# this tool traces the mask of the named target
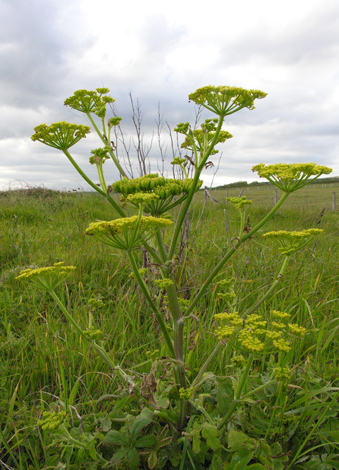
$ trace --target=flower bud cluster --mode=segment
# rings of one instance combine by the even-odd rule
[[[99,118],[104,118],[106,113],[106,105],[115,101],[114,99],[108,96],[104,96],[109,92],[109,88],[97,88],[96,91],[89,91],[84,89],[75,91],[73,95],[65,100],[64,103],[67,106],[84,113],[95,113]]]
[[[276,367],[273,372],[275,377],[278,379],[276,380],[285,381],[289,381],[291,377],[291,370],[287,368],[281,367]]]
[[[252,201],[246,198],[248,197],[245,196],[243,196],[239,198],[233,197],[228,197],[225,199],[232,203],[233,204],[236,210],[240,210],[244,208],[247,205],[252,204]]]
[[[91,326],[82,332],[88,338],[92,340],[93,339],[100,339],[104,336],[103,332],[99,329],[97,329],[93,326]]]
[[[247,90],[239,87],[219,86],[206,86],[198,89],[189,95],[189,99],[202,106],[219,115],[225,116],[233,113],[245,107],[251,110],[254,109],[254,99],[261,99],[267,96],[267,94],[259,90]]]
[[[264,177],[274,185],[283,191],[290,193],[310,183],[322,175],[331,173],[332,169],[325,166],[318,165],[314,163],[283,164],[266,165],[262,163],[253,167],[251,171],[256,171],[260,177]]]
[[[43,430],[48,430],[52,431],[57,429],[58,428],[64,423],[66,416],[66,412],[64,411],[57,413],[53,411],[54,412],[44,412],[43,415],[43,419],[38,421],[37,424],[38,426],[42,427]]]
[[[110,147],[106,146],[104,148],[100,148],[92,150],[91,152],[92,156],[89,158],[89,162],[92,164],[97,164],[104,163],[109,157],[108,152]]]
[[[54,148],[61,150],[67,150],[78,142],[90,132],[90,127],[83,125],[72,124],[62,121],[60,122],[54,123],[49,126],[42,124],[34,128],[35,132],[31,137],[31,141],[37,141]]]
[[[172,179],[166,179],[163,177],[159,177],[158,174],[150,174],[139,178],[133,179],[128,179],[124,177],[122,180],[115,182],[112,186],[115,193],[122,193],[123,199],[127,199],[130,194],[141,193],[154,193],[161,199],[165,199],[182,194],[189,194],[193,180],[191,179],[182,180]],[[197,189],[199,189],[203,181],[200,181]]]
[[[272,239],[277,242],[279,251],[285,256],[289,256],[301,249],[315,236],[321,234],[323,231],[323,229],[312,228],[307,230],[299,231],[273,231],[262,234],[263,238]]]
[[[181,145],[182,148],[193,151],[196,149],[199,152],[203,152],[204,148],[207,148],[211,143],[215,136],[216,132],[206,132],[202,129],[197,129],[187,135],[186,136],[185,140]],[[221,130],[215,143],[215,145],[219,143],[224,143],[228,139],[233,137],[229,132]],[[214,148],[213,149],[210,154],[213,155],[217,154],[219,151]]]
[[[86,234],[95,236],[101,241],[106,244],[113,247],[124,250],[132,250],[138,248],[143,242],[147,240],[158,230],[173,224],[171,220],[163,218],[158,218],[150,216],[146,217],[132,216],[133,217],[119,218],[114,220],[108,221],[92,222],[86,230]]]
[[[47,291],[55,289],[59,285],[77,268],[73,266],[64,266],[64,262],[53,263],[53,266],[33,269],[26,269],[20,272],[20,273],[15,280],[28,281],[35,286]]]
[[[161,289],[165,289],[173,285],[174,284],[172,280],[168,278],[162,278],[164,279],[159,279],[154,281],[157,286]]]
[[[181,388],[179,389],[179,393],[180,399],[186,400],[190,400],[193,394],[194,390],[194,388],[192,387],[190,387],[186,389],[185,388]]]
[[[270,324],[259,315],[255,314],[248,315],[246,319],[242,319],[237,312],[231,313],[225,312],[214,315],[214,318],[224,323],[223,326],[217,328],[215,332],[219,339],[223,339],[229,337],[237,338],[238,343],[243,347],[252,352],[260,352],[264,350],[271,349],[273,344],[275,350],[287,352],[291,350],[291,342],[284,338],[288,336],[304,336],[306,333],[306,329],[296,324],[287,322],[290,317],[288,313],[272,310],[272,317],[280,319],[278,321],[272,320]]]

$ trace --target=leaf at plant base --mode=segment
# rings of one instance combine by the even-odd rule
[[[103,442],[104,444],[111,445],[116,445],[129,446],[130,442],[128,438],[126,436],[119,432],[115,430],[112,430],[107,433]]]
[[[97,457],[95,445],[95,441],[91,441],[89,444],[88,448],[90,456],[94,461],[97,460]]]
[[[152,422],[152,418],[137,418],[134,422],[131,428],[130,434],[132,442],[133,441],[135,441],[137,439],[138,435],[141,430]]]
[[[270,467],[266,467],[260,464],[256,463],[246,467],[246,470],[265,470]]]
[[[115,453],[114,454],[112,461],[113,464],[118,463],[125,458],[125,457],[129,450],[129,448],[124,448]]]
[[[253,456],[254,452],[254,450],[248,450],[244,448],[242,448],[234,454],[233,454],[231,462],[225,467],[225,470],[239,470],[248,469],[247,463],[248,464],[249,463]]]
[[[154,451],[150,453],[148,460],[148,467],[152,470],[156,466],[158,459],[155,451]]]
[[[233,450],[234,449],[235,450],[241,447],[250,442],[250,438],[245,434],[241,431],[237,431],[232,428],[229,432],[228,435],[228,448]]]
[[[132,470],[137,470],[139,465],[140,459],[140,457],[138,451],[134,448],[133,448],[128,451],[128,461],[129,469]]]
[[[108,432],[111,428],[111,421],[109,417],[107,415],[105,418],[101,418],[100,421],[100,422],[102,429],[103,432]]]
[[[143,436],[136,440],[135,447],[139,448],[144,447],[151,447],[157,443],[157,441],[156,436],[154,436],[153,434],[150,434]]]
[[[200,444],[201,444],[200,435],[200,430],[195,430],[193,434],[193,451],[196,455],[197,454],[199,453],[201,449]]]
[[[221,444],[219,438],[219,431],[213,426],[208,424],[203,427],[202,432],[202,437],[204,437],[205,438],[208,445],[214,452],[221,448]]]

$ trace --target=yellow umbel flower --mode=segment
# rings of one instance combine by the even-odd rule
[[[306,328],[302,327],[297,324],[289,323],[288,325],[289,331],[293,333],[298,336],[305,336],[306,332],[307,332]]]
[[[172,221],[164,218],[131,216],[133,217],[119,218],[114,220],[108,221],[92,222],[86,230],[86,234],[94,236],[104,243],[110,246],[124,250],[134,250],[144,242],[151,238],[156,231],[162,228],[166,228],[174,223]]]
[[[51,291],[64,282],[64,281],[72,272],[76,270],[76,267],[72,266],[64,266],[64,262],[53,263],[53,266],[33,269],[27,269],[20,272],[16,279],[22,281],[29,282],[33,285],[46,291]]]
[[[276,349],[280,351],[289,352],[291,348],[290,343],[290,342],[283,340],[285,339],[279,338],[281,339],[273,340],[273,344]]]
[[[301,249],[305,247],[306,245],[313,237],[322,233],[324,229],[311,228],[311,229],[300,231],[274,231],[268,232],[262,235],[263,239],[264,238],[272,239],[277,242],[279,251],[285,256],[289,256]]]
[[[267,96],[267,94],[259,90],[247,90],[239,87],[219,86],[206,86],[196,90],[195,92],[190,94],[189,99],[211,111],[219,115],[225,116],[234,113],[243,108],[254,109],[254,99],[261,99]]]
[[[283,164],[266,165],[262,163],[253,167],[252,170],[257,172],[259,176],[265,178],[277,187],[283,191],[290,193],[312,182],[324,174],[328,174],[332,172],[332,169],[325,166],[318,165],[314,163]]]
[[[173,282],[171,279],[167,278],[162,278],[164,279],[158,279],[154,281],[157,286],[161,289],[165,289],[175,284]]]
[[[61,150],[66,150],[73,146],[90,132],[90,127],[83,125],[71,124],[63,121],[61,122],[54,123],[49,126],[42,124],[34,128],[35,134],[32,135],[31,140],[40,142],[51,147]]]
[[[252,201],[246,198],[248,197],[245,196],[243,196],[239,198],[233,197],[228,197],[225,199],[232,203],[233,204],[235,209],[238,210],[244,209],[245,206],[253,203],[252,202]]]

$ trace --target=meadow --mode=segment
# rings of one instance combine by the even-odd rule
[[[69,325],[55,302],[45,293],[14,280],[22,269],[48,266],[60,261],[78,268],[64,286],[57,289],[59,295],[78,324],[85,329],[93,321],[103,331],[106,351],[132,376],[149,373],[155,356],[160,359],[166,354],[164,343],[158,351],[161,332],[133,277],[126,254],[95,241],[84,233],[90,222],[115,218],[111,207],[100,195],[84,192],[70,193],[34,188],[0,193],[0,464],[9,469],[36,469],[63,468],[50,453],[44,434],[36,424],[43,411],[55,407],[71,407],[77,416],[94,415],[98,421],[112,408],[113,400],[120,395],[121,381]],[[260,307],[264,314],[271,309],[290,312],[294,320],[307,329],[307,334],[288,352],[288,362],[294,365],[291,378],[285,389],[284,404],[275,402],[275,391],[269,387],[253,399],[262,404],[252,416],[250,404],[233,416],[233,424],[250,435],[271,442],[279,441],[290,462],[295,458],[293,468],[314,470],[339,468],[339,379],[339,320],[338,316],[339,298],[339,215],[332,211],[332,191],[339,191],[339,185],[316,184],[308,186],[290,195],[285,204],[261,231],[239,249],[223,270],[223,276],[234,276],[239,312],[250,308],[271,284],[280,262],[277,250],[260,237],[262,233],[272,230],[301,230],[316,227],[324,229],[324,234],[301,252],[292,256],[285,275],[277,290]],[[215,203],[209,198],[204,202],[204,191],[197,192],[190,211],[189,237],[183,240],[183,261],[186,269],[178,270],[183,297],[188,299],[192,290],[203,283],[209,273],[237,236],[238,214],[225,200],[226,190],[213,190],[209,193],[220,203]],[[185,348],[196,352],[188,357],[188,366],[193,375],[198,370],[215,345],[213,315],[221,310],[212,285],[195,310]],[[274,204],[274,187],[244,188],[242,193],[254,202],[247,210],[246,226],[253,227]],[[231,375],[232,348],[225,347],[210,366],[211,371],[226,382]],[[255,375],[262,378],[270,366],[270,356],[255,362]],[[238,196],[241,188],[230,188],[227,196]],[[272,409],[279,410],[281,416],[272,418]],[[96,308],[89,299],[102,300]],[[140,249],[137,255],[142,263],[143,254]],[[93,468],[70,466],[66,468]]]

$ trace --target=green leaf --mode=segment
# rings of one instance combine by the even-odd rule
[[[152,470],[156,466],[158,459],[155,451],[152,451],[149,456],[148,461],[148,467]]]
[[[131,428],[130,434],[131,436],[131,440],[134,441],[137,439],[138,435],[141,430],[152,422],[152,419],[150,418],[137,418],[134,422]]]
[[[234,470],[239,470],[248,469],[247,465],[253,457],[254,451],[243,448],[242,448],[233,455],[231,460],[230,467],[226,467],[227,469]]]
[[[139,465],[140,459],[140,457],[138,451],[134,448],[133,448],[128,451],[128,462],[130,470],[137,470]]]
[[[233,448],[235,449],[239,448],[247,443],[250,439],[249,437],[242,432],[241,431],[237,431],[232,428],[229,432],[228,435],[228,447],[229,449]]]
[[[143,436],[136,440],[135,447],[139,448],[144,447],[151,447],[157,443],[157,441],[156,436],[152,434],[148,434],[148,435]]]
[[[253,464],[245,468],[248,470],[265,470],[270,467],[266,467],[258,463],[254,464]]]
[[[106,416],[105,418],[101,418],[100,421],[100,422],[102,429],[103,432],[108,432],[111,428],[111,422],[110,418]]]
[[[103,443],[109,445],[118,445],[127,446],[127,447],[131,444],[129,440],[126,436],[115,430],[112,430],[107,433],[103,442]]]
[[[97,460],[97,457],[95,445],[95,441],[91,441],[88,446],[88,448],[90,456],[93,460]]]
[[[200,431],[198,430],[193,433],[193,451],[196,455],[197,454],[199,453],[201,449],[200,446],[201,442],[200,437]]]
[[[128,448],[124,448],[115,453],[114,454],[112,461],[112,463],[117,463],[124,459],[129,450]]]
[[[208,445],[214,452],[221,448],[221,444],[219,438],[219,432],[214,426],[206,424],[203,428],[202,431],[202,437],[204,437],[205,438]]]

